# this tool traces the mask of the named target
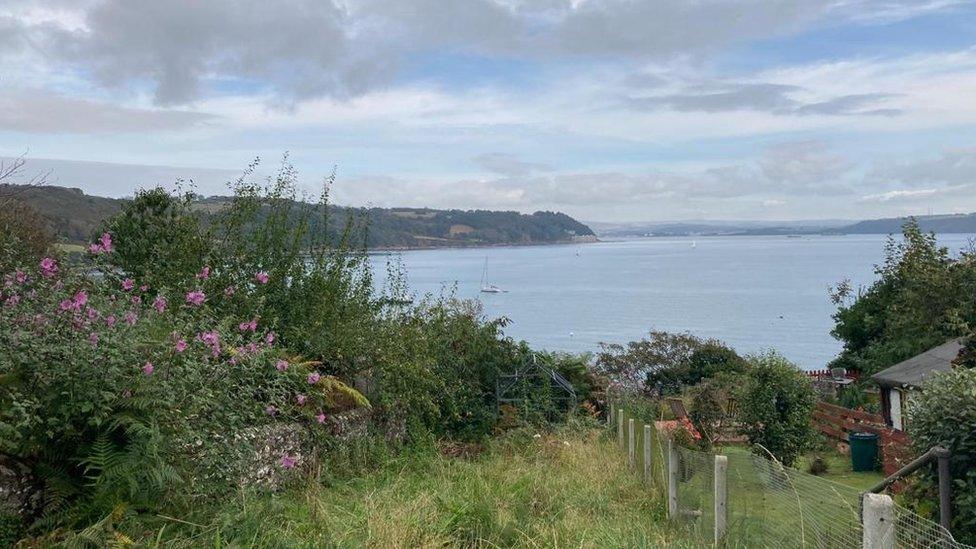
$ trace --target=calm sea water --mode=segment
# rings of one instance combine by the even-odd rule
[[[869,283],[874,279],[873,266],[883,258],[884,235],[859,235],[855,236],[664,238],[644,238],[578,245],[411,251],[371,256],[378,276],[382,278],[388,260],[399,257],[405,267],[410,290],[417,294],[455,291],[458,297],[482,300],[487,316],[510,318],[507,334],[527,341],[535,348],[577,352],[598,350],[600,342],[626,343],[652,330],[682,331],[723,340],[742,353],[774,348],[806,369],[821,369],[841,348],[829,333],[835,308],[828,298],[827,287],[847,277],[856,285]],[[940,235],[940,241],[956,255],[975,235]],[[498,295],[478,291],[487,256],[488,281],[508,291]]]

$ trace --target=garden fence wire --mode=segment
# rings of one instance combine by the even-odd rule
[[[728,447],[721,450],[727,459],[726,482],[726,531],[720,543],[732,547],[773,547],[858,548],[863,546],[861,511],[862,492],[855,488],[793,469],[741,447]],[[715,542],[715,455],[683,447],[675,447],[677,462],[677,512],[673,519],[693,537],[705,544]],[[651,444],[652,463],[647,477],[648,489],[663,497],[668,498],[668,437],[654,428],[649,441],[643,440],[643,424],[654,422],[647,418],[636,418],[625,410],[622,418],[624,429],[617,431],[620,417],[609,423],[617,434],[622,434],[621,449],[626,453],[630,447],[628,421],[635,418],[635,473],[643,476],[643,445]],[[891,539],[883,539],[878,547],[963,549],[972,547],[955,541],[949,532],[936,523],[894,503],[894,528],[889,530]]]

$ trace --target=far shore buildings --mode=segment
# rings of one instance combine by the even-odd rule
[[[950,370],[963,345],[963,338],[956,338],[874,374],[870,377],[879,385],[881,398],[882,414],[887,424],[896,429],[905,430],[907,405],[913,396],[932,375]]]

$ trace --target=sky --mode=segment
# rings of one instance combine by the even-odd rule
[[[298,171],[302,187],[313,196],[334,168],[333,201],[354,206],[559,210],[586,221],[853,219],[976,211],[976,1],[955,0],[213,0],[0,0],[0,158],[27,157],[24,179],[44,174],[49,182],[104,196],[128,196],[139,188],[189,179],[202,195],[220,194],[255,158],[261,161],[257,174],[275,174],[285,152]]]

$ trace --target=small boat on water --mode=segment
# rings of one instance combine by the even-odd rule
[[[697,242],[694,240],[693,239],[691,246],[692,249],[695,249],[697,246]]]
[[[507,291],[495,285],[486,282],[487,276],[487,269],[488,259],[486,255],[482,278],[481,280],[480,291],[483,293],[503,293]]]

